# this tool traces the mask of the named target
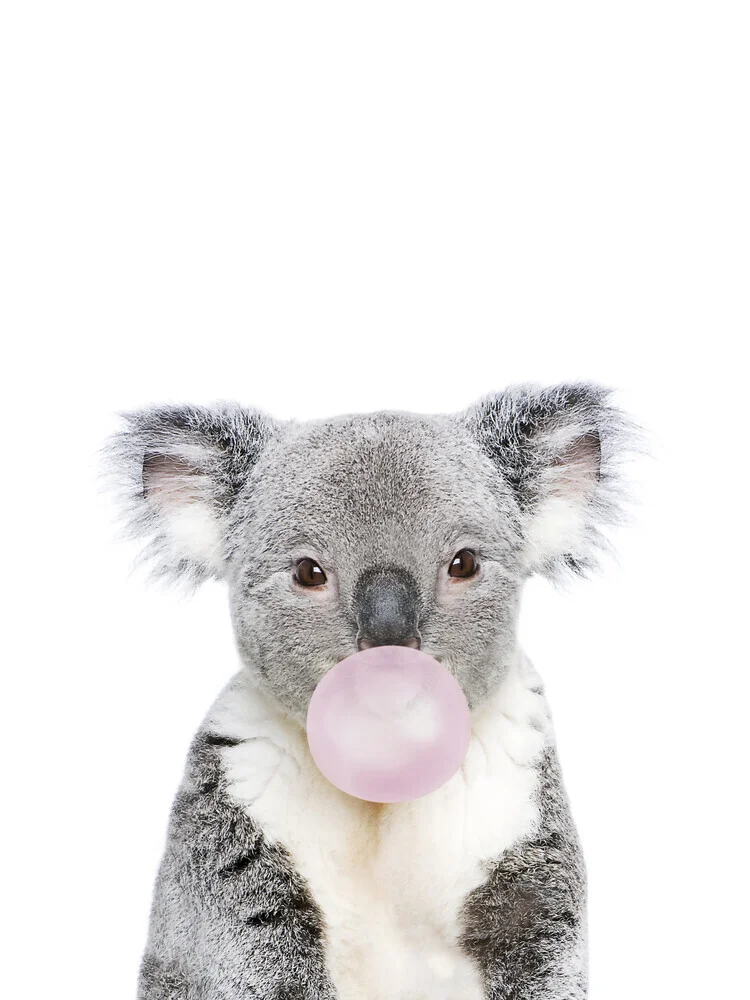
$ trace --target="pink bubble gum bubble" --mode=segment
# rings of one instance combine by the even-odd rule
[[[400,646],[377,646],[352,655],[332,667],[320,681],[310,701],[307,718],[307,736],[312,756],[320,771],[333,785],[353,796],[372,802],[392,803],[416,799],[438,789],[458,771],[466,755],[470,734],[470,716],[467,701],[457,681],[437,660],[417,650]]]

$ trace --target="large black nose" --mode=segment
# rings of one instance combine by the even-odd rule
[[[421,604],[418,586],[409,572],[398,566],[378,566],[364,571],[357,582],[354,593],[354,613],[358,627],[357,642],[359,650],[382,645],[403,645],[419,649],[421,642],[418,627]]]

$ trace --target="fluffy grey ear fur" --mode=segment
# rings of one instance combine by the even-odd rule
[[[149,540],[142,557],[151,561],[156,574],[197,585],[210,576],[222,577],[229,544],[228,519],[235,500],[274,428],[272,420],[258,411],[248,411],[234,404],[220,404],[213,408],[193,406],[161,406],[124,414],[125,429],[112,438],[105,452],[109,476],[121,498],[128,534]]]
[[[575,383],[543,388],[524,384],[484,397],[462,414],[469,427],[513,491],[520,512],[528,571],[554,576],[566,569],[581,573],[596,563],[598,553],[608,546],[600,527],[620,521],[624,496],[618,471],[622,459],[629,453],[635,434],[634,427],[623,413],[609,403],[610,390],[593,384]]]

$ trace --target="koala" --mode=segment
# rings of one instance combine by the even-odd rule
[[[172,810],[137,987],[140,1000],[574,1000],[587,996],[586,881],[584,864],[560,772],[551,720],[541,680],[517,643],[517,622],[524,583],[533,575],[585,574],[608,544],[606,529],[623,511],[620,468],[630,425],[603,387],[575,383],[546,388],[524,385],[486,395],[468,409],[439,416],[389,411],[286,422],[238,405],[156,407],[128,414],[109,450],[130,532],[148,541],[143,552],[156,574],[195,585],[211,576],[226,581],[240,668],[212,706],[192,743]],[[469,748],[460,770],[439,789],[414,801],[377,805],[349,796],[326,781],[312,760],[305,733],[307,703],[326,670],[356,651],[376,645],[411,645],[438,659],[460,683],[472,714]]]

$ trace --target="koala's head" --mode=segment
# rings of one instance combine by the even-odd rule
[[[580,571],[591,565],[602,542],[599,526],[616,518],[616,468],[626,423],[600,387],[576,384],[544,389],[519,387],[485,397],[465,411],[446,415],[382,412],[286,423],[235,405],[158,407],[127,415],[127,429],[113,440],[112,453],[125,482],[131,530],[151,541],[147,549],[159,572],[195,583],[213,575],[227,581],[237,643],[245,665],[288,713],[302,722],[315,685],[333,664],[362,648],[382,644],[415,646],[441,660],[457,678],[473,708],[501,682],[514,648],[519,599],[524,582],[533,573],[553,575],[564,569]]]

